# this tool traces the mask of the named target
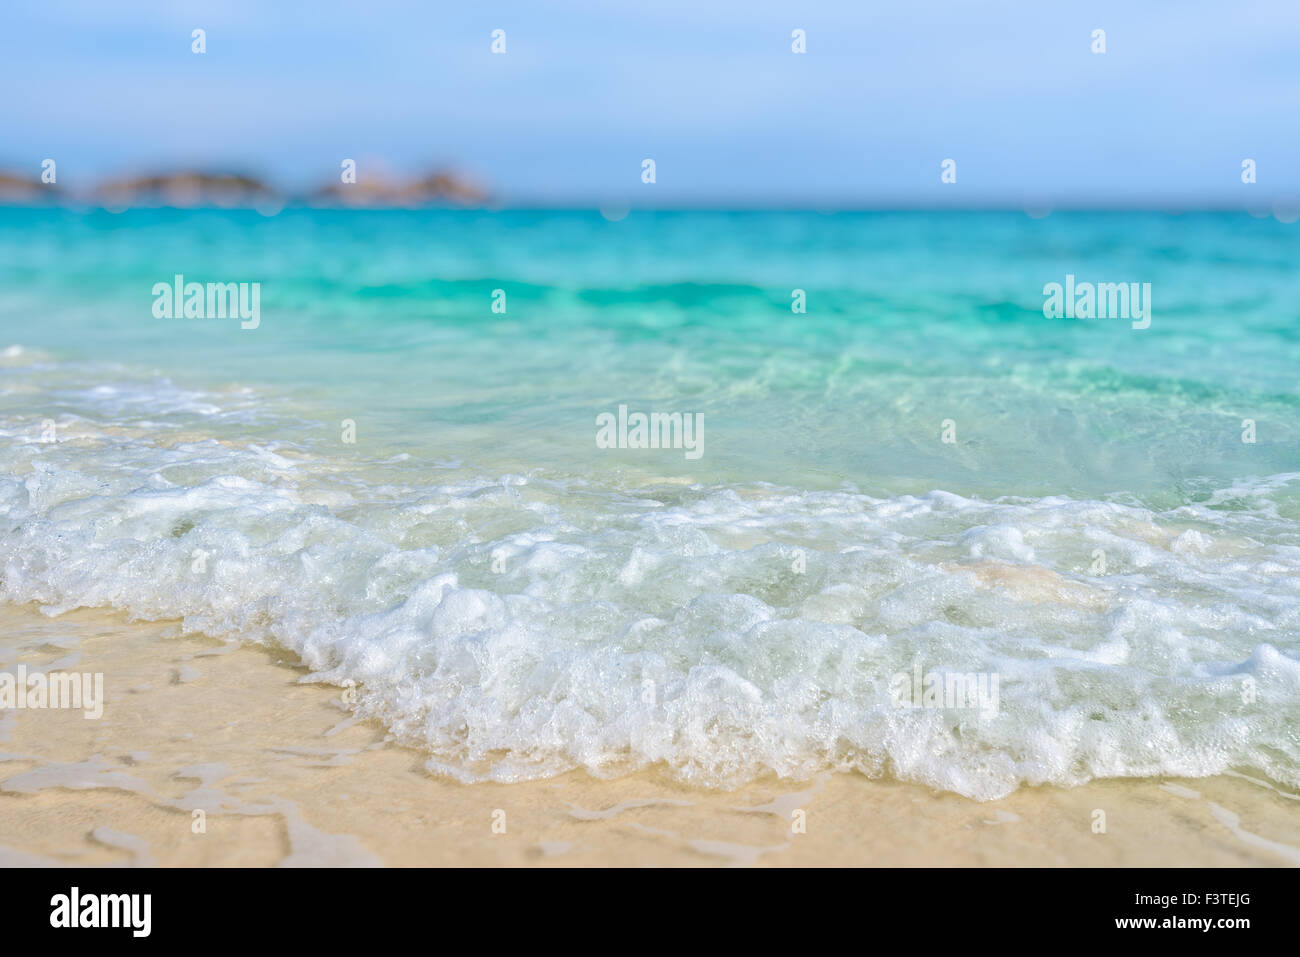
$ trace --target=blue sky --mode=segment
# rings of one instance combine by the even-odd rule
[[[445,164],[471,172],[509,201],[749,205],[1141,204],[1260,205],[1300,195],[1300,5],[1292,0],[1078,2],[1067,0],[877,2],[733,0],[406,2],[113,0],[7,0],[0,42],[0,80],[7,95],[0,119],[0,167],[38,171],[43,157],[57,159],[61,184],[80,185],[106,174],[187,166],[247,170],[297,189],[335,178],[342,158],[410,173]],[[940,162],[957,160],[957,184],[940,184]],[[1241,160],[1258,163],[1257,185],[1240,183]],[[641,160],[656,159],[657,184],[640,183]],[[207,54],[190,52],[190,31],[207,30]],[[1092,54],[1090,33],[1098,27],[1107,33],[1107,53]],[[490,53],[491,31],[506,30],[507,54]],[[790,33],[806,30],[808,54],[792,54]]]

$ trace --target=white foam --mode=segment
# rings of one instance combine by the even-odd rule
[[[855,492],[683,486],[642,491],[519,475],[440,476],[438,483],[368,482],[329,457],[216,440],[167,443],[152,435],[107,434],[83,422],[84,442],[6,444],[0,455],[0,599],[59,609],[117,607],[143,619],[182,618],[186,628],[225,638],[277,643],[301,656],[317,680],[357,686],[357,708],[429,753],[430,769],[466,780],[522,780],[583,768],[603,776],[657,764],[692,785],[733,786],[767,773],[805,780],[829,769],[888,774],[980,798],[996,798],[1024,784],[1070,785],[1111,776],[1201,776],[1245,768],[1289,787],[1300,787],[1300,660],[1300,523],[1277,508],[1298,477],[1272,476],[1164,513],[1122,503],[1054,498],[983,501],[946,492],[881,499]],[[999,676],[997,713],[894,706],[890,681],[916,667]],[[9,785],[133,786],[121,772],[50,767],[11,779]],[[1091,568],[1098,547],[1107,554],[1106,574]]]

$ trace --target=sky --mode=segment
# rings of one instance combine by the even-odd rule
[[[414,174],[445,165],[468,173],[509,203],[755,206],[1266,206],[1300,199],[1300,3],[1295,0],[980,0],[742,0],[523,0],[516,2],[273,0],[5,0],[0,29],[0,168],[39,174],[42,159],[56,159],[60,185],[85,186],[106,175],[184,168],[249,172],[293,191],[337,181],[342,159],[356,159],[359,170]],[[206,54],[191,52],[194,28],[206,30]],[[1256,161],[1257,183],[1240,182],[1245,158]],[[955,160],[956,183],[940,182],[943,160]],[[492,54],[492,31],[505,30],[506,53]],[[794,29],[805,30],[807,53],[791,52]],[[656,183],[640,180],[645,158],[655,159]],[[1106,30],[1106,53],[1091,52],[1096,28]]]

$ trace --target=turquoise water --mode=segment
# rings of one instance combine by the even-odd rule
[[[96,211],[0,210],[0,534],[4,600],[122,608],[143,618],[182,617],[194,630],[279,644],[301,655],[319,679],[358,686],[358,707],[428,751],[434,772],[507,781],[583,767],[602,775],[655,765],[700,786],[732,785],[769,771],[800,778],[829,767],[911,779],[983,799],[1032,783],[1236,770],[1300,788],[1300,335],[1300,228],[1244,215],[945,213],[646,213],[613,222],[587,212]],[[1045,319],[1043,286],[1072,275],[1081,281],[1151,283],[1150,328],[1119,318]],[[260,282],[260,323],[246,330],[236,318],[155,318],[152,288],[179,273],[189,282]],[[597,416],[620,409],[700,416],[701,450],[598,448]],[[916,668],[999,677],[997,709],[897,708],[889,683]]]

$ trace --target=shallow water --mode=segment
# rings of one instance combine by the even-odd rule
[[[61,608],[103,606],[291,648],[324,680],[356,685],[356,705],[429,753],[431,769],[463,779],[521,780],[581,767],[606,775],[659,764],[699,786],[736,785],[769,771],[803,779],[829,767],[898,777],[985,799],[1034,783],[1076,784],[1097,777],[1245,773],[1300,787],[1300,428],[1295,381],[1300,365],[1300,231],[1243,215],[800,214],[638,213],[612,223],[593,213],[71,212],[0,210],[0,507],[0,598]],[[179,273],[192,282],[261,282],[261,320],[154,318],[152,287]],[[1078,280],[1152,283],[1152,321],[1044,318],[1043,285]],[[597,416],[618,409],[702,415],[703,450],[597,448]],[[899,707],[892,689],[918,671],[996,677],[997,700],[982,707]],[[805,290],[807,314],[791,312],[792,290]]]

